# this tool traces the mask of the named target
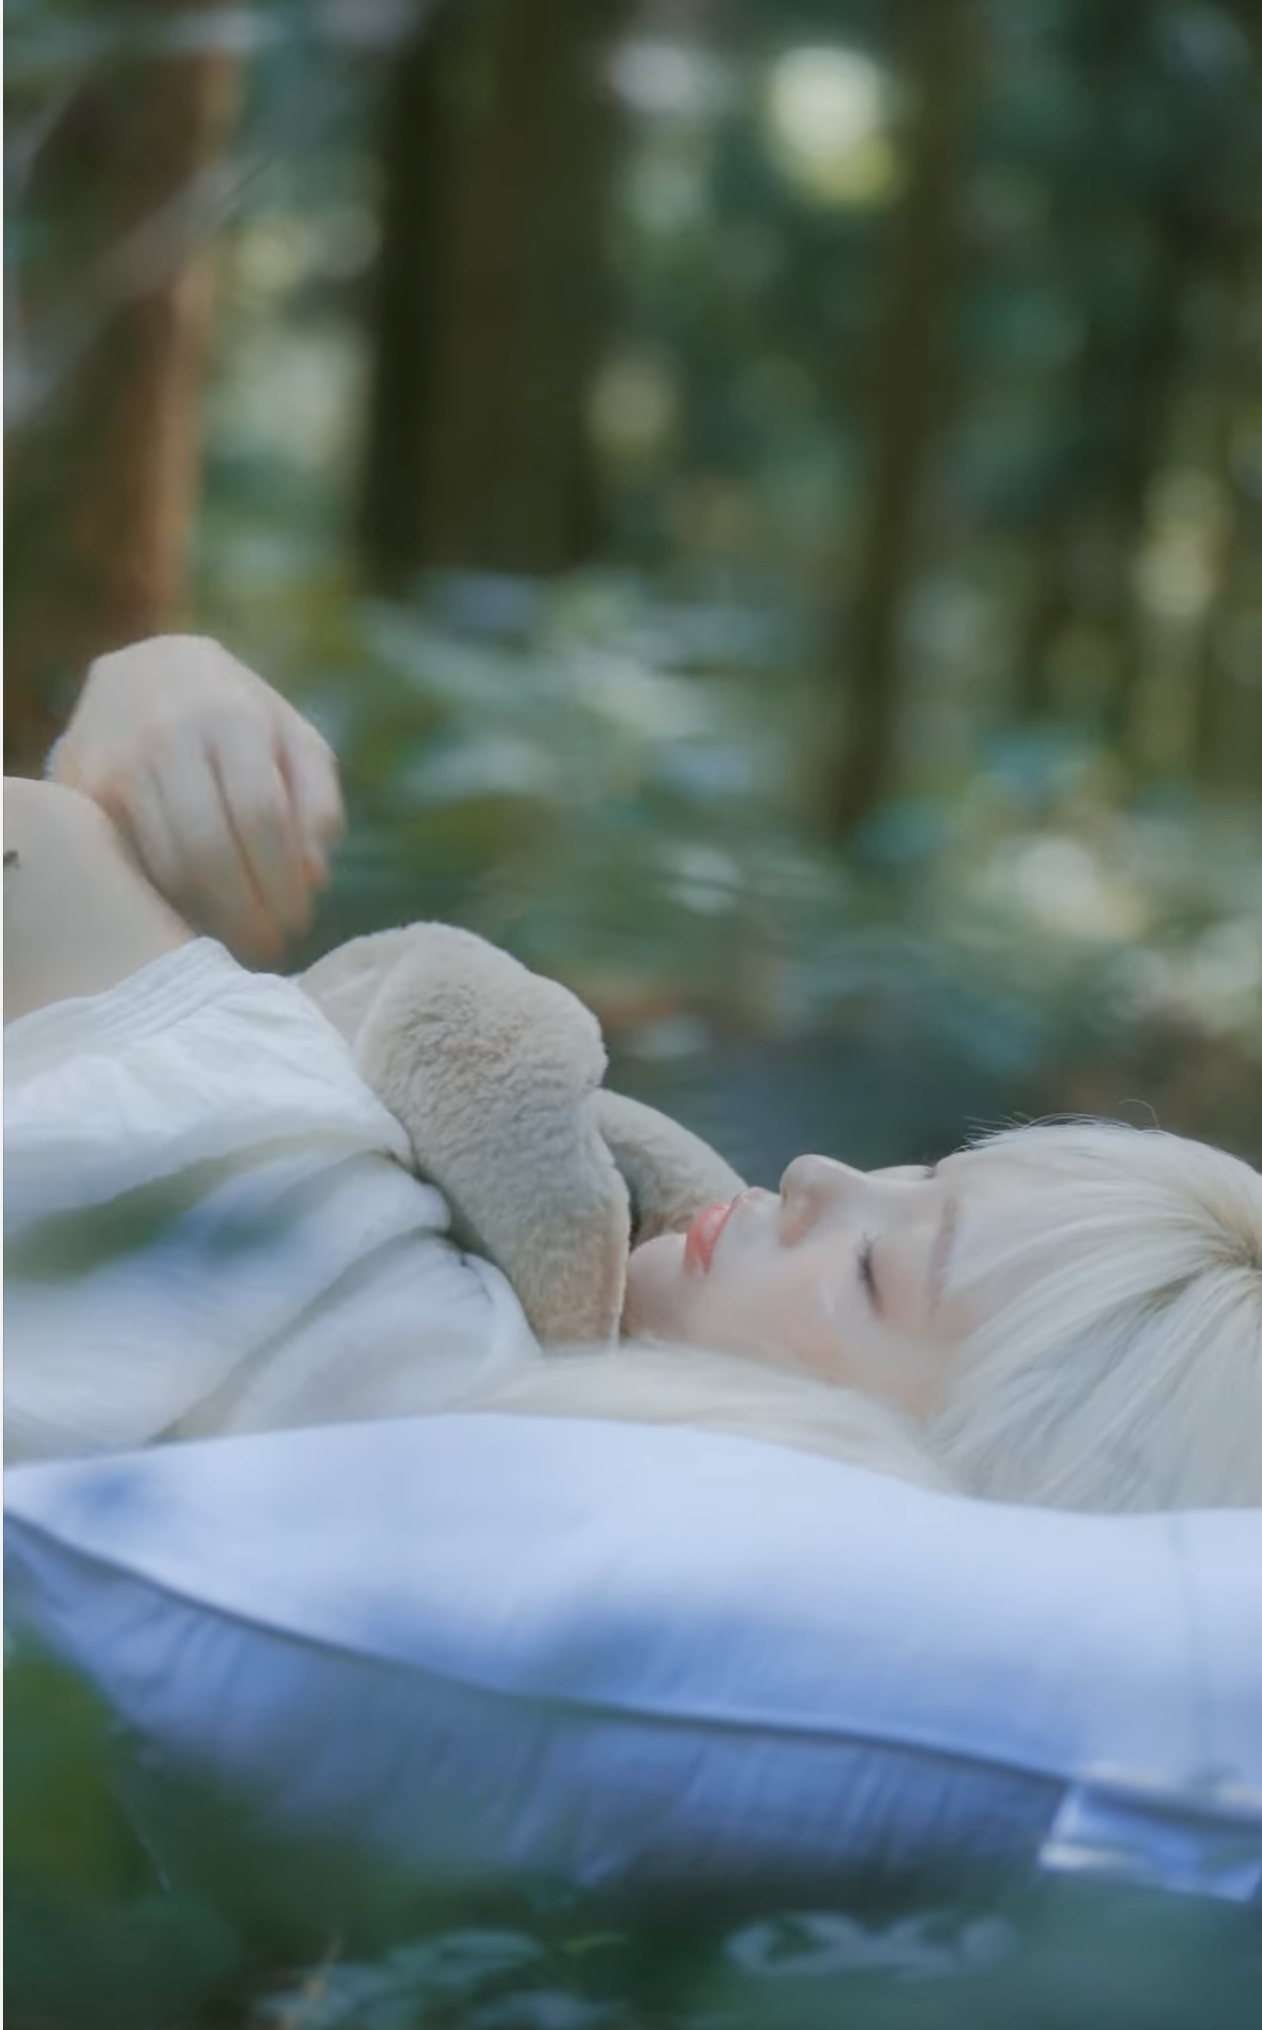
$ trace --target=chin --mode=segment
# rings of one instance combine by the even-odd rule
[[[685,1235],[673,1233],[659,1236],[634,1249],[629,1258],[621,1328],[623,1337],[669,1336],[678,1330],[684,1284]]]

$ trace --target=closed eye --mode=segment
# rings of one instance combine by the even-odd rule
[[[871,1308],[878,1313],[881,1309],[880,1296],[877,1287],[874,1270],[874,1239],[865,1238],[858,1251],[857,1263],[859,1278],[863,1286]]]

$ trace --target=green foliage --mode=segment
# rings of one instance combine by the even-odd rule
[[[680,1887],[666,1900],[598,1897],[522,1882],[478,1894],[377,1888],[361,1854],[341,1857],[342,1902],[356,1906],[347,1930],[336,1923],[338,1869],[325,1875],[296,1961],[297,1910],[277,1929],[274,1911],[304,1879],[306,1855],[273,1856],[270,1885],[233,1883],[203,1863],[232,1814],[223,1798],[210,1807],[220,1826],[196,1862],[168,1863],[160,1881],[112,1799],[117,1758],[95,1702],[44,1660],[18,1653],[8,1661],[7,2020],[22,2030],[331,2030],[637,2030],[649,2022],[670,2030],[924,2030],[944,2024],[987,2030],[1019,2022],[1048,2030],[1182,2030],[1192,2020],[1210,2030],[1247,2030],[1262,1973],[1262,1944],[1249,1911],[1082,1881],[958,1882],[892,1891],[852,1882],[789,1904],[768,1884],[761,1901],[753,1884],[740,1901],[698,1900]]]
[[[1227,356],[1256,326],[1258,52],[1247,8],[1178,0],[1118,10],[1059,0],[977,7],[948,302],[953,377],[902,599],[897,771],[844,851],[821,836],[839,734],[866,678],[844,659],[873,459],[867,399],[899,177],[918,102],[895,10],[857,0],[750,0],[733,16],[671,29],[632,16],[610,66],[623,122],[601,253],[612,275],[601,361],[582,399],[603,510],[592,567],[546,584],[468,574],[424,582],[393,608],[361,599],[348,543],[363,443],[354,430],[367,365],[359,281],[327,264],[369,187],[373,101],[326,79],[336,144],[290,155],[284,191],[257,192],[226,237],[199,573],[199,616],[316,710],[346,758],[352,831],[308,954],[348,935],[419,914],[466,921],[591,997],[618,1052],[618,1075],[720,1131],[725,1108],[696,1098],[718,1042],[745,1038],[770,1072],[812,1040],[835,1045],[838,1135],[846,1134],[851,1079],[881,1091],[853,1149],[876,1160],[1002,1114],[1139,1105],[1170,1126],[1262,1150],[1258,785],[1256,373]],[[815,120],[790,147],[773,111],[786,60],[814,47],[835,65],[854,158]],[[937,1071],[913,1099],[875,1055],[884,1036]],[[277,43],[256,119],[288,62]]]
[[[429,914],[464,922],[577,988],[603,1015],[623,1082],[660,1099],[663,1059],[683,1073],[665,1095],[688,1113],[717,1039],[759,1039],[772,1057],[830,1037],[859,1084],[877,1034],[899,1036],[903,1053],[941,1059],[941,1094],[919,1132],[935,1140],[1004,1114],[1148,1106],[1169,1127],[1222,1139],[1246,1153],[1262,1146],[1256,1091],[1262,1020],[1262,827],[1255,812],[1168,792],[1128,798],[1106,750],[1044,729],[995,740],[962,790],[888,801],[844,856],[803,822],[795,784],[813,703],[805,681],[765,675],[785,636],[774,614],[733,604],[668,601],[632,575],[588,574],[541,591],[478,581],[446,581],[413,608],[340,601],[332,609],[300,555],[276,602],[313,616],[294,691],[331,734],[345,761],[351,832],[307,955],[365,930]],[[876,1162],[918,1141],[890,1071],[886,1143],[863,1122],[856,1153]],[[743,1125],[710,1112],[705,1125],[739,1145]]]
[[[114,2030],[155,2030],[187,2019],[223,1989],[239,1967],[242,1952],[231,1924],[199,1898],[172,1893],[162,1885],[115,1791],[111,1717],[85,1688],[48,1659],[18,1646],[5,1658],[6,2007],[10,2023]]]

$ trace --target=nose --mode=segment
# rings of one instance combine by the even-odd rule
[[[782,1217],[781,1234],[785,1243],[791,1245],[805,1238],[823,1220],[838,1213],[866,1183],[865,1173],[835,1160],[813,1155],[804,1155],[793,1160],[783,1174],[781,1184]]]

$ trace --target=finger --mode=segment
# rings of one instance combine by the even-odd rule
[[[255,729],[224,725],[212,746],[212,763],[242,861],[264,908],[280,932],[301,929],[310,914],[310,880],[304,872],[301,845],[289,787],[277,759]]]
[[[322,883],[327,877],[327,853],[346,827],[337,759],[325,739],[303,721],[280,742],[278,759],[289,790],[300,849],[309,878]]]
[[[168,900],[181,906],[189,901],[187,881],[181,879],[181,858],[176,835],[162,799],[161,777],[146,767],[134,772],[127,785],[125,797],[117,794],[99,801],[136,855],[150,881]]]
[[[234,829],[211,760],[199,742],[172,751],[147,777],[146,820],[164,843],[164,856],[169,865],[172,897],[187,898],[190,913],[233,949],[269,953],[278,943],[278,929],[254,885]]]

